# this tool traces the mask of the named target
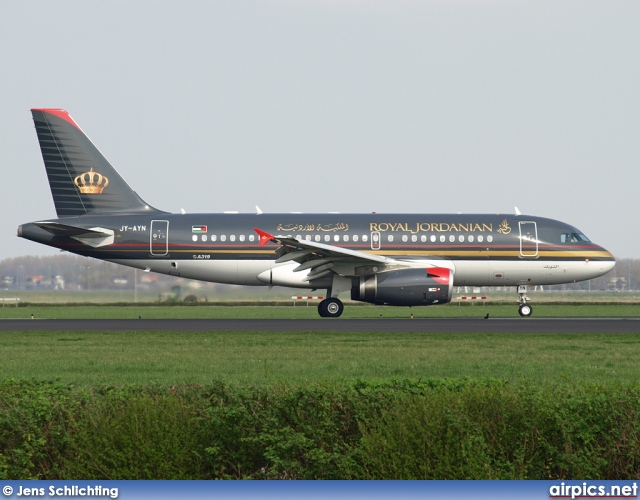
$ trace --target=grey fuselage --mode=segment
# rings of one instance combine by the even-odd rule
[[[24,224],[18,228],[18,236],[70,252],[154,272],[213,282],[246,285],[277,285],[304,288],[329,288],[332,281],[327,277],[305,282],[306,272],[293,272],[294,263],[276,264],[275,244],[260,245],[255,228],[277,235],[322,243],[374,255],[380,255],[420,265],[424,263],[453,269],[456,285],[471,286],[543,285],[581,281],[601,276],[613,268],[615,261],[610,252],[590,241],[575,227],[552,219],[522,215],[483,214],[175,214],[153,211],[143,215],[86,215],[41,221],[62,223],[78,228],[98,228],[112,234],[112,238],[93,246],[85,240],[47,231],[35,223]]]

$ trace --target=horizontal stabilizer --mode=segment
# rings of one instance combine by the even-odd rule
[[[63,224],[56,222],[35,222],[35,225],[43,229],[56,236],[69,237],[95,248],[112,244],[114,241],[114,230],[96,227],[92,228],[84,228]]]

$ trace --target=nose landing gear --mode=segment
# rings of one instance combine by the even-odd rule
[[[531,300],[526,294],[528,286],[526,285],[518,285],[518,292],[519,296],[518,301],[520,305],[518,311],[520,316],[527,317],[531,316],[533,310],[531,306],[526,303]]]

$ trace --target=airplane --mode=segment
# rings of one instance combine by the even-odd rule
[[[517,286],[519,315],[529,317],[533,311],[527,292],[531,286],[577,282],[605,275],[616,263],[612,253],[589,240],[579,229],[557,220],[521,214],[516,208],[515,214],[304,214],[300,213],[278,214],[252,213],[190,214],[165,212],[149,205],[129,186],[64,109],[36,108],[31,110],[58,218],[25,223],[18,227],[18,236],[58,249],[151,272],[219,283],[259,286],[280,286],[328,291],[326,298],[317,305],[320,317],[338,318],[345,308],[339,296],[348,293],[352,301],[399,306],[424,306],[450,303],[454,286]]]

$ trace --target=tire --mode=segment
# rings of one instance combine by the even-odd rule
[[[326,306],[325,301],[326,303],[326,299],[319,303],[317,307],[318,309],[318,313],[320,317],[327,317],[327,313]]]
[[[326,317],[335,318],[340,317],[344,310],[344,305],[339,299],[335,298],[329,298],[322,301],[318,306],[318,312],[321,317]]]
[[[531,316],[532,314],[532,308],[529,304],[524,304],[519,307],[519,312],[520,316],[527,317]]]

